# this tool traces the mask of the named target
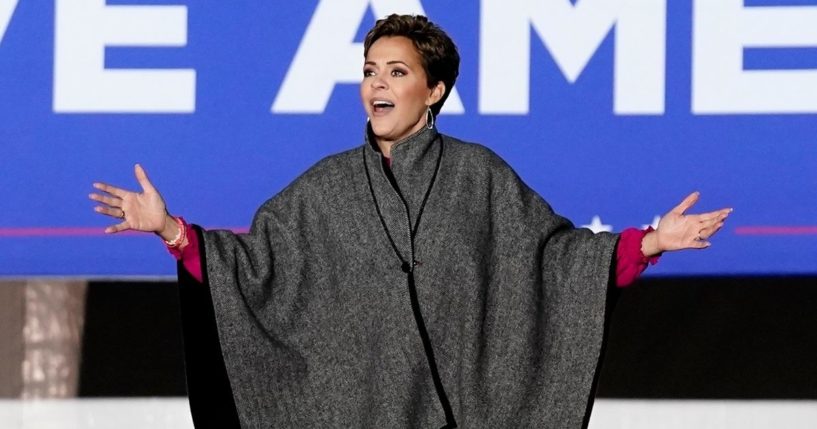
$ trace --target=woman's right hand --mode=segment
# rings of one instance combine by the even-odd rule
[[[101,204],[93,209],[99,213],[119,219],[120,223],[105,228],[105,233],[115,233],[128,230],[132,230],[157,233],[167,241],[173,240],[179,232],[177,224],[168,213],[163,198],[149,180],[144,169],[137,163],[134,168],[136,178],[142,189],[142,193],[125,190],[103,183],[94,183],[93,187],[105,193],[91,193],[88,198]]]

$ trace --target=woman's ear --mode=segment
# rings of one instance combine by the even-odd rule
[[[438,81],[436,85],[432,88],[430,93],[425,103],[427,106],[431,106],[435,104],[441,100],[446,91],[446,87],[443,81]]]

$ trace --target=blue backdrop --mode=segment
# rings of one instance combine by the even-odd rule
[[[329,8],[334,1],[264,2],[59,0],[52,2],[6,1],[0,12],[0,226],[0,276],[161,276],[174,274],[175,265],[156,236],[134,234],[105,237],[101,232],[111,221],[94,213],[87,197],[95,180],[136,188],[132,164],[141,162],[173,212],[205,227],[246,228],[258,206],[324,156],[360,145],[365,119],[356,83],[337,83],[319,112],[304,112],[292,107],[273,108],[313,20],[318,25],[319,6]],[[487,145],[504,157],[557,211],[582,226],[595,218],[617,230],[650,223],[696,189],[703,197],[694,212],[732,206],[736,210],[709,250],[668,255],[650,273],[665,275],[792,273],[817,273],[817,109],[767,88],[758,88],[761,106],[715,112],[695,106],[694,57],[717,44],[703,38],[695,44],[695,31],[704,31],[704,2],[668,2],[665,15],[646,19],[664,26],[665,60],[647,53],[646,63],[664,65],[663,106],[656,112],[615,112],[616,55],[622,18],[606,33],[573,83],[565,76],[551,42],[530,26],[528,112],[510,112],[491,104],[483,87],[514,84],[494,76],[486,83],[487,44],[516,43],[484,30],[495,18],[488,0],[482,2],[422,1],[423,10],[454,37],[463,58],[457,89],[463,112],[441,115],[437,122],[441,132]],[[194,93],[185,95],[183,85],[173,102],[145,94],[147,107],[92,103],[111,94],[98,75],[128,69],[185,69]],[[742,72],[783,70],[804,72],[802,91],[808,94],[817,63],[817,42],[806,27],[799,43],[748,44],[742,51]],[[151,35],[151,25],[135,23],[132,30],[103,14],[127,4],[152,10],[168,19],[147,19],[158,33],[182,32],[182,42],[117,42],[118,32]],[[346,44],[357,43],[389,4],[411,8],[416,2],[372,1],[360,20],[339,16],[333,26],[355,30]],[[312,47],[326,55],[321,68],[302,75],[301,82],[319,81],[349,63],[330,47]],[[815,2],[746,1],[740,8],[767,11],[796,7],[814,16]],[[564,4],[590,16],[606,13],[598,2],[518,2],[522,4]],[[319,93],[299,93],[303,105],[318,105]],[[93,55],[105,61],[94,70]],[[362,55],[352,59],[362,71]]]

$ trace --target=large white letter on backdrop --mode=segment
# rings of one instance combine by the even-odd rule
[[[530,27],[534,28],[568,81],[574,83],[611,29],[615,26],[614,113],[619,114],[660,114],[664,112],[666,36],[666,0],[580,0],[574,5],[568,0],[482,0],[481,13],[479,93],[479,112],[489,114],[527,114],[529,109],[530,85]]]
[[[391,13],[410,14],[425,14],[419,0],[321,0],[307,28],[303,38],[271,108],[272,113],[323,113],[336,84],[358,83],[362,80],[363,44],[352,42],[370,5],[376,17],[384,17]],[[464,109],[458,93],[453,89],[441,113],[463,113]]]
[[[744,7],[744,0],[698,0],[694,5],[692,112],[698,114],[810,113],[817,112],[817,70],[743,70],[743,48],[774,47],[817,47],[817,6],[760,6]]]
[[[107,6],[104,0],[57,0],[55,18],[54,89],[53,108],[55,112],[112,113],[187,113],[195,111],[195,69],[105,69],[105,48],[113,46],[167,46],[181,47],[187,44],[187,10],[185,6]]]
[[[3,39],[8,25],[16,7],[18,3],[18,0],[0,0],[0,43]]]

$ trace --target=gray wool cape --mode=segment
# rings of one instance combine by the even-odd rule
[[[206,287],[194,283],[180,267],[182,310],[189,395],[194,421],[198,427],[225,427],[239,424],[245,428],[289,427],[332,428],[579,428],[587,425],[605,333],[611,265],[618,235],[576,229],[524,183],[505,162],[487,148],[439,134],[436,129],[424,129],[392,147],[391,169],[385,165],[368,132],[363,146],[325,158],[260,207],[247,234],[198,229]]]

